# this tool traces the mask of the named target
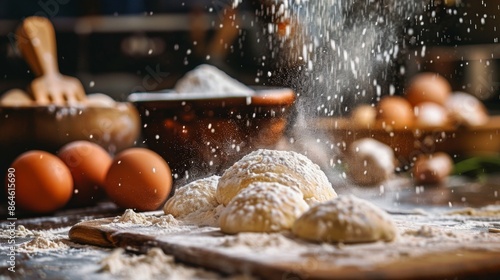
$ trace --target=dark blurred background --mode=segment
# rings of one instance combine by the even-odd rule
[[[403,62],[407,65],[407,78],[416,72],[429,71],[440,73],[448,79],[455,91],[464,91],[474,95],[483,100],[492,113],[499,114],[500,112],[500,0],[436,0],[429,2],[424,11],[408,21],[405,31],[405,41],[409,50]]]
[[[291,61],[292,56],[287,56],[287,43],[280,31],[271,34],[266,31],[269,23],[287,24],[271,14],[273,0],[244,0],[235,10],[231,10],[234,0],[186,0],[182,1],[162,0],[41,0],[37,1],[19,0],[1,0],[0,5],[0,94],[11,88],[25,88],[33,77],[28,67],[15,48],[15,29],[23,18],[33,15],[41,15],[51,19],[57,32],[58,60],[61,73],[81,78],[88,93],[100,92],[108,94],[118,100],[124,100],[129,93],[171,88],[182,75],[201,63],[209,63],[219,67],[230,75],[247,84],[299,86],[295,81],[301,78],[300,61]],[[452,83],[454,90],[466,91],[479,97],[493,110],[498,110],[500,85],[499,63],[500,53],[500,0],[434,0],[425,2],[425,9],[401,23],[397,43],[401,45],[399,58],[389,66],[393,68],[381,77],[387,82],[396,85],[398,94],[402,94],[405,81],[415,73],[423,71],[432,71],[442,74]],[[298,91],[320,91],[326,89],[309,87]],[[350,0],[364,5],[364,0]]]
[[[259,1],[246,1],[233,10],[233,0],[217,0],[213,1],[193,0],[178,1],[164,0],[123,1],[117,0],[42,0],[38,1],[16,0],[1,0],[0,5],[0,94],[11,88],[25,88],[33,78],[29,68],[20,55],[15,46],[15,30],[23,18],[34,15],[48,17],[54,25],[56,32],[58,58],[61,74],[79,77],[86,88],[87,93],[103,92],[119,100],[124,100],[130,92],[150,91],[171,88],[179,77],[196,66],[203,63],[213,64],[239,80],[248,84],[266,84],[268,76],[264,75],[273,65],[265,65],[265,59],[270,57],[270,40],[261,33],[268,18],[256,16],[256,10],[261,10],[263,4]]]

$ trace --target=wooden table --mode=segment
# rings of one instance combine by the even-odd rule
[[[447,186],[418,188],[412,185],[406,179],[400,179],[393,181],[382,188],[356,188],[347,184],[342,185],[334,183],[339,194],[353,194],[367,199],[393,213],[405,214],[420,209],[424,211],[463,209],[465,207],[480,207],[493,204],[500,204],[500,185],[497,177],[486,182],[468,181],[461,179],[454,178],[449,181]],[[10,274],[3,265],[0,275],[17,279],[107,279],[114,278],[109,274],[99,273],[99,261],[110,253],[112,249],[101,247],[90,247],[83,251],[77,248],[71,248],[63,252],[46,252],[34,254],[21,254],[17,257],[16,274]],[[57,212],[53,216],[31,217],[19,217],[16,223],[32,230],[47,230],[60,229],[67,232],[71,226],[83,221],[88,221],[108,217],[114,217],[123,213],[123,210],[117,208],[111,203],[105,202],[94,207],[82,209],[67,209]],[[394,263],[385,269],[390,274],[366,274],[357,270],[350,271],[346,270],[339,271],[341,278],[349,276],[353,279],[377,278],[382,279],[395,279],[399,275],[411,275],[412,271],[420,271],[427,270],[425,279],[441,279],[450,275],[442,271],[443,267],[451,265],[443,260],[442,256],[438,254],[426,259],[409,268],[409,274],[391,274],[391,271],[398,271],[398,264]],[[464,252],[460,257],[464,262],[462,267],[458,261],[452,261],[452,265],[460,269],[466,267],[467,274],[459,275],[458,279],[470,277],[477,279],[481,278],[490,279],[500,275],[500,258],[495,254],[477,253]],[[18,238],[17,243],[26,242],[30,238]],[[298,274],[289,275],[300,279],[305,279],[311,276],[302,277]],[[478,271],[474,266],[479,261],[482,266]],[[88,272],[81,276],[82,267]],[[262,274],[258,276],[274,275],[278,274]],[[127,237],[121,236],[121,242]],[[216,266],[207,266],[217,270]],[[7,223],[2,222],[3,229]],[[0,241],[5,244],[5,238]]]

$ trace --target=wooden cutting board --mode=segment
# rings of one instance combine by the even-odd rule
[[[500,279],[500,234],[488,229],[488,225],[498,225],[498,218],[491,217],[483,218],[456,215],[452,216],[432,215],[394,214],[401,235],[394,242],[350,245],[334,244],[312,244],[294,238],[290,233],[224,235],[217,227],[201,227],[193,225],[179,227],[175,225],[164,227],[114,223],[114,217],[81,222],[72,227],[69,233],[70,239],[75,242],[106,247],[120,247],[136,252],[143,253],[154,247],[159,247],[167,254],[171,254],[179,261],[217,271],[226,274],[237,274],[244,273],[267,279],[452,279],[475,278]],[[146,215],[161,216],[159,212]]]

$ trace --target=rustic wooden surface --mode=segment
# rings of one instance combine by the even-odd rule
[[[271,261],[264,259],[247,258],[244,254],[240,256],[224,253],[213,248],[196,245],[179,244],[166,238],[159,239],[154,236],[131,230],[118,229],[108,226],[114,219],[106,218],[82,222],[72,227],[69,233],[70,240],[81,243],[109,247],[120,247],[143,253],[153,247],[159,247],[167,254],[172,255],[180,261],[218,271],[224,274],[247,273],[266,279],[464,279],[468,278],[481,279],[496,279],[493,277],[500,277],[500,251],[493,251],[457,250],[414,257],[407,257],[394,261],[380,264],[374,267],[356,267],[334,266],[327,260],[316,259],[313,266],[302,265],[310,260],[305,256],[301,261],[283,261],[278,259]],[[215,239],[224,234],[217,230],[211,233]],[[184,236],[187,240],[193,236]],[[208,236],[205,231],[204,236]]]
[[[126,232],[117,232],[113,228],[101,226],[124,211],[109,203],[104,203],[94,207],[77,209],[65,209],[50,216],[19,216],[17,223],[31,230],[48,230],[72,226],[71,235],[73,239],[88,244],[95,244],[99,246],[85,249],[85,256],[79,251],[54,253],[42,253],[18,256],[19,271],[14,279],[116,279],[99,273],[99,261],[109,254],[112,247],[126,247],[140,253],[152,247],[161,247],[165,252],[173,254],[181,262],[209,268],[231,274],[250,267],[256,275],[273,279],[314,279],[312,277],[336,279],[444,279],[500,279],[500,255],[495,252],[463,251],[450,252],[415,258],[412,263],[405,259],[383,265],[370,270],[362,270],[346,267],[340,269],[331,267],[327,272],[316,269],[314,274],[303,270],[304,265],[296,267],[289,263],[274,264],[253,262],[249,263],[241,259],[226,259],[217,252],[211,252],[199,247],[193,248],[180,247],[174,243],[159,243],[153,237]],[[397,210],[404,214],[405,210],[418,208],[425,210],[437,207],[446,207],[452,210],[467,207],[480,207],[493,204],[500,204],[500,177],[496,176],[487,181],[479,182],[475,180],[459,181],[452,180],[445,186],[426,187],[424,192],[416,192],[414,187],[398,184],[396,189],[386,185],[384,193],[377,188],[353,188],[347,185],[341,186],[334,181],[338,194],[353,194],[390,206],[388,210]],[[78,272],[82,266],[88,267],[89,274],[84,278]],[[5,271],[0,272],[0,277],[6,276],[8,280],[11,275]],[[26,238],[19,238],[18,243],[30,241]],[[220,233],[213,232],[215,236]]]

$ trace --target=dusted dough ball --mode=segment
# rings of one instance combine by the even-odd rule
[[[243,232],[275,232],[290,229],[297,218],[301,215],[309,208],[308,204],[304,201],[303,196],[297,188],[292,186],[286,186],[278,183],[268,182],[256,182],[251,184],[234,197],[222,212],[219,221],[221,230],[225,233],[232,234]]]
[[[215,196],[219,176],[213,176],[196,180],[176,190],[174,194],[166,203],[163,208],[164,213],[173,215],[175,217],[183,217],[198,211],[204,211],[213,209],[218,206]]]
[[[346,160],[348,174],[350,179],[357,184],[364,185],[374,185],[382,182],[390,178],[394,174],[395,166],[395,156],[392,148],[383,143],[371,138],[364,138],[354,142],[349,146],[349,150],[346,154]]]
[[[219,181],[216,194],[217,201],[222,204],[226,205],[243,189],[254,182],[275,182],[287,186],[294,186],[298,187],[307,203],[312,204],[312,203],[326,201],[336,197],[337,195],[325,174],[320,168],[309,159],[303,155],[292,151],[283,151],[259,149],[245,156],[225,171]]]
[[[375,242],[380,240],[387,241],[393,240],[397,234],[397,229],[391,217],[385,212],[376,206],[369,202],[353,196],[347,195],[319,204],[313,206],[300,217],[297,219],[292,228],[292,232],[299,237],[310,241],[321,242],[329,242],[333,243],[337,242],[350,243]]]

